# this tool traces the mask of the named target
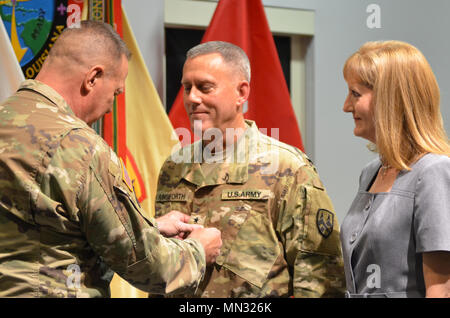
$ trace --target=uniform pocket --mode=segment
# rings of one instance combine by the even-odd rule
[[[242,227],[248,220],[251,211],[260,211],[260,213],[267,213],[268,205],[268,195],[263,196],[264,190],[252,189],[226,189],[221,192],[222,201],[217,201],[217,206],[209,211],[205,221],[204,225],[210,227],[216,227],[221,230],[223,244],[221,249],[221,253],[216,260],[217,264],[222,265],[227,257]]]
[[[306,196],[306,204],[305,213],[303,221],[303,227],[304,229],[301,244],[301,249],[308,252],[330,255],[341,255],[340,249],[339,226],[337,220],[331,201],[325,191],[317,187],[305,186]]]
[[[223,263],[223,266],[250,283],[261,289],[268,277],[268,275],[280,253],[281,253],[276,235],[271,223],[266,216],[258,212],[251,210],[246,220],[240,228],[226,258]]]
[[[240,189],[239,191],[225,190],[222,193],[222,203],[235,211],[229,218],[233,219],[234,227],[232,231],[223,228],[223,232],[229,232],[226,235],[226,248],[221,254],[216,262],[243,279],[255,286],[261,288],[267,280],[269,273],[281,252],[278,244],[278,240],[271,222],[268,217],[269,211],[269,200],[272,195],[270,190],[262,189]]]
[[[220,229],[222,238],[222,246],[220,254],[216,260],[217,265],[222,265],[227,257],[236,238],[243,224],[247,221],[251,208],[251,206],[239,200],[237,201],[228,201],[226,202],[222,201],[220,206],[210,210],[207,215],[202,215],[192,214],[191,219],[200,218],[200,221],[195,223],[203,224],[206,227],[215,227]]]

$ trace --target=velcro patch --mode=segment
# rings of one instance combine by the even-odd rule
[[[270,199],[271,191],[267,189],[252,189],[238,190],[234,190],[228,189],[230,190],[223,190],[222,193],[222,200],[266,200]]]
[[[334,218],[334,214],[331,212],[325,209],[320,209],[317,211],[316,218],[316,223],[320,234],[325,238],[327,238],[333,231]]]
[[[122,179],[127,186],[131,193],[133,193],[133,184],[131,179],[129,175],[121,158],[119,158],[120,160],[122,171]]]
[[[185,202],[187,201],[187,197],[186,193],[180,192],[158,192],[156,196],[156,201],[160,202],[171,201],[178,201]]]
[[[193,214],[195,215],[191,215],[191,216],[188,223],[191,224],[198,224],[203,225],[205,222],[206,215],[205,215]]]

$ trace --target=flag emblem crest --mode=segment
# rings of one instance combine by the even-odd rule
[[[316,221],[317,227],[321,235],[326,238],[333,232],[334,214],[331,212],[327,210],[323,209],[319,209],[317,212]]]
[[[0,13],[18,61],[26,78],[29,79],[35,78],[54,43],[66,26],[67,19],[68,15],[67,10],[69,4],[69,0],[49,0],[45,1],[33,0],[0,0]],[[76,4],[80,7],[82,4]]]

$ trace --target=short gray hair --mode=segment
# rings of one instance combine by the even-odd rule
[[[248,57],[244,51],[239,47],[233,44],[227,42],[221,41],[210,41],[198,45],[192,48],[187,52],[186,57],[187,59],[191,59],[201,55],[216,53],[220,54],[225,62],[232,64],[237,67],[248,82],[250,82],[251,75],[251,71],[250,64]]]

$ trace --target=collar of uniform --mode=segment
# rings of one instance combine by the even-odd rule
[[[205,177],[202,171],[200,163],[190,163],[188,164],[184,164],[182,171],[181,178],[186,180],[191,183],[196,185],[198,187],[213,185],[226,184],[244,184],[248,179],[248,163],[210,163],[217,166],[217,173],[210,174]]]
[[[36,80],[29,79],[22,82],[18,90],[18,91],[23,90],[31,90],[38,93],[43,96],[63,111],[67,113],[75,116],[72,110],[62,96],[55,90],[51,87],[41,82]]]
[[[247,138],[247,145],[252,146],[256,142],[258,135],[259,131],[257,126],[255,122],[251,120],[245,119],[246,126],[247,128],[245,134],[245,138]]]
[[[258,135],[258,129],[255,123],[250,120],[245,120],[246,126],[246,130],[242,138],[245,138],[244,156],[244,162],[234,163],[212,163],[212,165],[218,165],[217,174],[213,174],[214,178],[209,176],[205,177],[202,171],[200,163],[194,162],[195,158],[203,158],[198,153],[195,157],[195,152],[202,151],[201,140],[194,142],[191,146],[191,163],[184,163],[181,172],[180,177],[198,186],[198,187],[210,185],[229,184],[244,184],[248,179],[249,149],[253,149]]]

